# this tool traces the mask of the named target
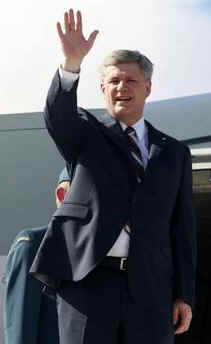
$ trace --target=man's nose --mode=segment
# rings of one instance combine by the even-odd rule
[[[127,84],[126,81],[122,80],[120,82],[119,80],[118,87],[117,85],[118,90],[126,89],[127,88]]]

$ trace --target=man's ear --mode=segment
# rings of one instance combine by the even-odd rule
[[[56,189],[56,198],[60,201],[58,202],[62,202],[64,199],[66,193],[66,189],[61,186],[58,186]]]
[[[151,93],[151,80],[148,80],[146,86],[146,99]]]

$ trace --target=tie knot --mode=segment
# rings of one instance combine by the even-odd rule
[[[142,155],[139,146],[138,138],[135,129],[132,127],[128,126],[125,130],[124,132],[125,134],[125,138],[128,145],[128,147],[132,156],[132,161],[134,166],[138,181],[140,181],[141,180],[143,175],[144,175],[144,165]]]
[[[125,134],[126,134],[133,137],[137,138],[137,134],[134,128],[130,126],[128,126],[125,130]]]

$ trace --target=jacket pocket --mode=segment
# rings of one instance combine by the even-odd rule
[[[56,211],[53,216],[56,217],[58,217],[63,216],[68,217],[85,218],[87,216],[89,208],[87,206],[83,205],[70,203],[65,203],[65,202],[61,204],[61,205]]]

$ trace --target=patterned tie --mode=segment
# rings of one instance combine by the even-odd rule
[[[130,152],[131,152],[133,164],[136,172],[138,182],[141,182],[142,178],[144,174],[144,169],[142,155],[140,150],[138,146],[138,140],[136,132],[134,128],[132,127],[127,127],[124,132],[127,142]],[[125,224],[125,225],[123,228],[128,235],[130,235],[131,231],[131,226],[129,222]]]
[[[132,158],[138,181],[140,182],[144,174],[143,158],[142,157],[141,152],[138,146],[138,141],[137,134],[134,128],[129,126],[129,127],[126,128],[124,132],[127,140],[128,146],[132,156]]]

